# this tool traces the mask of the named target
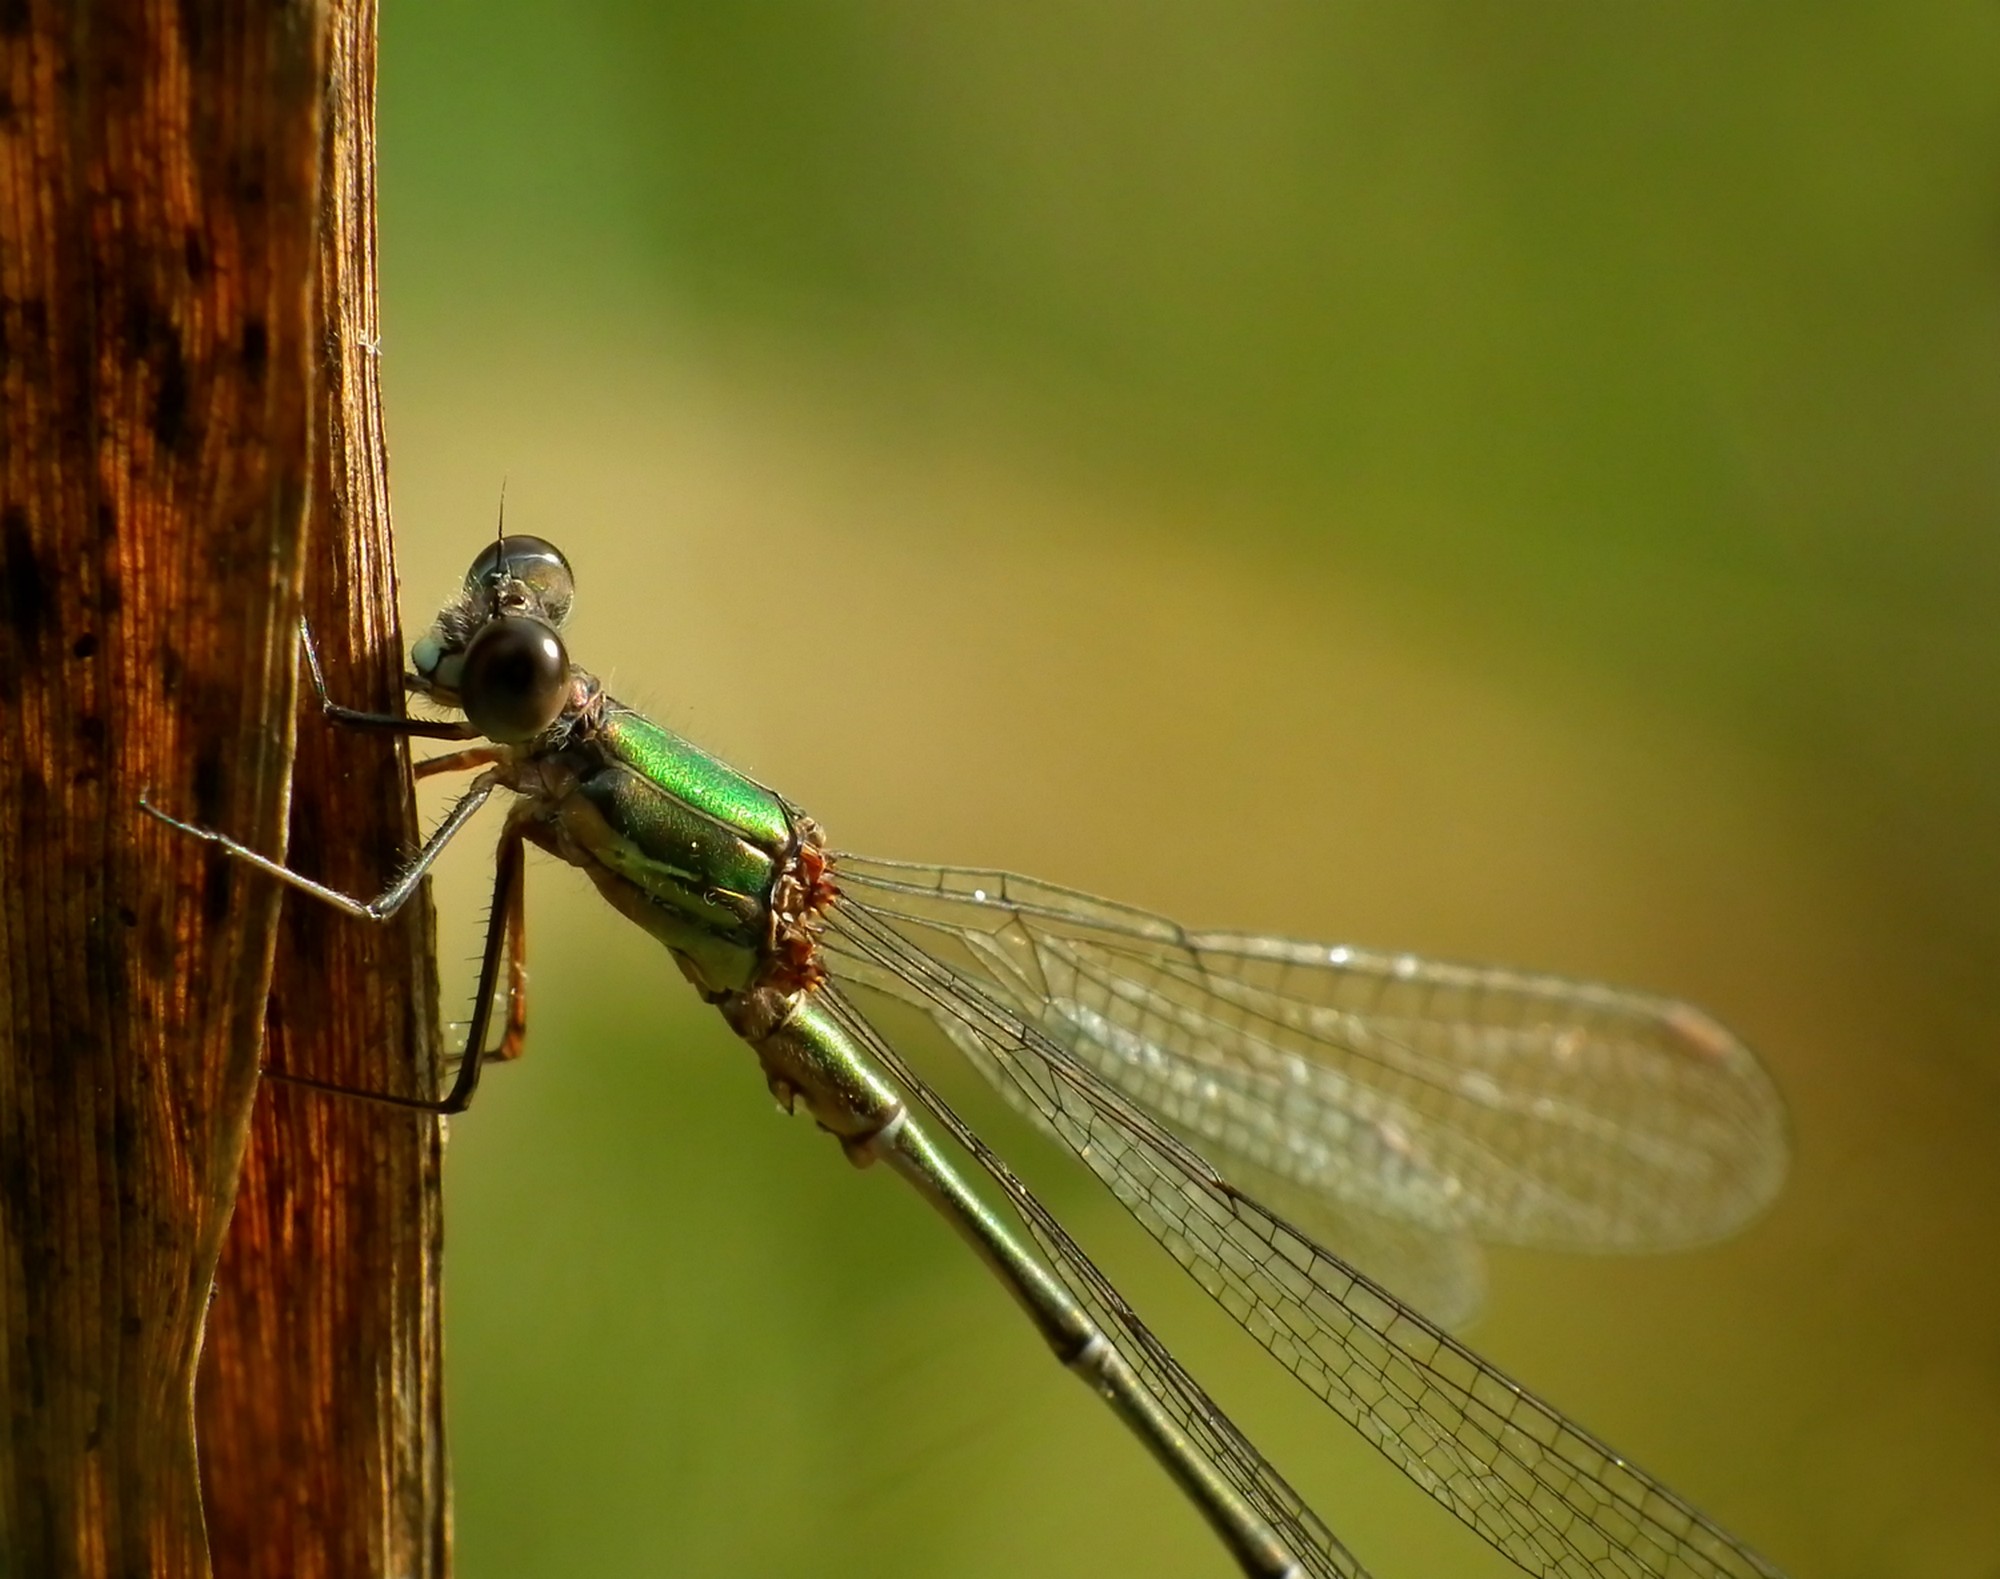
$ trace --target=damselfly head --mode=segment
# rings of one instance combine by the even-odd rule
[[[568,614],[575,594],[572,573],[564,556],[548,541],[532,536],[505,536],[484,547],[469,568],[461,594],[441,611],[434,627],[412,647],[412,662],[433,698],[459,706],[483,736],[504,743],[525,743],[549,727],[561,714],[571,695],[570,664],[557,630]]]
[[[554,545],[536,536],[504,536],[486,546],[469,567],[465,585],[467,593],[485,598],[495,612],[532,613],[558,629],[567,618],[574,596],[574,580],[568,561]]]

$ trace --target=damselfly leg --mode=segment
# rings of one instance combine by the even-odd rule
[[[524,819],[510,816],[496,851],[494,888],[475,1002],[463,1052],[449,1090],[439,1099],[416,1098],[346,1086],[290,1071],[264,1069],[269,1077],[324,1092],[414,1111],[450,1115],[469,1107],[485,1061],[517,1058],[525,1046],[525,992]],[[177,819],[141,797],[141,808],[161,822],[218,847],[228,856],[355,919],[384,924],[411,899],[446,846],[467,826],[500,785],[492,766],[502,754],[491,747],[471,747],[421,761],[415,767],[415,777],[484,768],[402,873],[380,894],[366,901],[326,886],[222,833]],[[472,740],[478,733],[463,721],[422,720],[349,708],[330,698],[309,628],[301,622],[301,646],[323,717],[342,727],[421,738]],[[505,957],[508,1011],[500,1045],[485,1049]]]

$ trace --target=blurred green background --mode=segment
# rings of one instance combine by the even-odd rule
[[[407,618],[415,633],[489,532],[504,476],[509,526],[560,540],[581,581],[571,648],[621,694],[784,790],[852,849],[1022,868],[1186,917],[1642,983],[1707,1004],[1763,1051],[1794,1108],[1797,1164],[1781,1205],[1740,1240],[1694,1255],[1631,1261],[1501,1253],[1473,1343],[1799,1575],[1986,1576],[2000,1559],[2000,706],[2000,11],[1982,6],[551,4],[389,3],[381,95],[383,346]],[[576,873],[532,867],[533,1051],[453,1127],[448,1189],[451,1434],[463,1576],[1225,1574],[1199,1522],[907,1190],[772,1111],[751,1059]],[[1263,1359],[1070,1168],[962,1081],[954,1086],[1218,1395],[1383,1578],[1513,1572]],[[443,880],[447,959],[477,947],[484,839]]]

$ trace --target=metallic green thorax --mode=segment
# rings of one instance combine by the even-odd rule
[[[568,739],[555,755],[565,781],[547,800],[564,857],[583,867],[614,905],[674,951],[692,980],[710,994],[740,990],[770,975],[785,918],[773,914],[812,828],[777,796],[672,732],[598,692],[575,719]]]
[[[678,735],[608,697],[594,737],[609,755],[634,769],[667,794],[769,852],[782,853],[794,839],[793,814],[781,798]]]

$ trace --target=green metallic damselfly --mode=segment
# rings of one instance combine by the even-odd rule
[[[1008,873],[875,860],[828,850],[818,826],[786,800],[616,701],[570,660],[558,633],[573,599],[569,564],[547,541],[508,535],[487,546],[413,655],[407,687],[464,716],[446,722],[362,713],[333,704],[306,643],[323,711],[342,725],[474,744],[418,767],[478,774],[403,876],[368,903],[328,889],[218,833],[154,814],[349,915],[379,922],[408,900],[439,853],[498,789],[512,790],[466,1055],[442,1099],[371,1098],[444,1115],[469,1106],[485,1062],[520,1050],[524,847],[532,842],[585,871],[612,905],[664,943],[683,974],[756,1054],[774,1093],[834,1135],[855,1165],[886,1162],[937,1207],[1009,1289],[1058,1357],[1117,1411],[1199,1507],[1247,1575],[1362,1575],[1365,1569],[1168,1352],[1047,1210],[872,1026],[845,988],[859,985],[921,1010],[990,1081],[1100,1178],[1154,1238],[1273,1356],[1417,1483],[1531,1575],[1770,1577],[1778,1572],[1675,1495],[1458,1343],[1440,1325],[1230,1182],[1246,1180],[1305,1220],[1399,1225],[1439,1241],[1652,1251],[1726,1235],[1771,1200],[1786,1168],[1783,1106],[1757,1060],[1727,1031],[1688,1005],[1555,978],[1236,933],[1193,932],[1144,912]],[[1038,1248],[980,1199],[933,1136],[968,1155]],[[509,1008],[500,1045],[486,1050],[496,1002]]]

